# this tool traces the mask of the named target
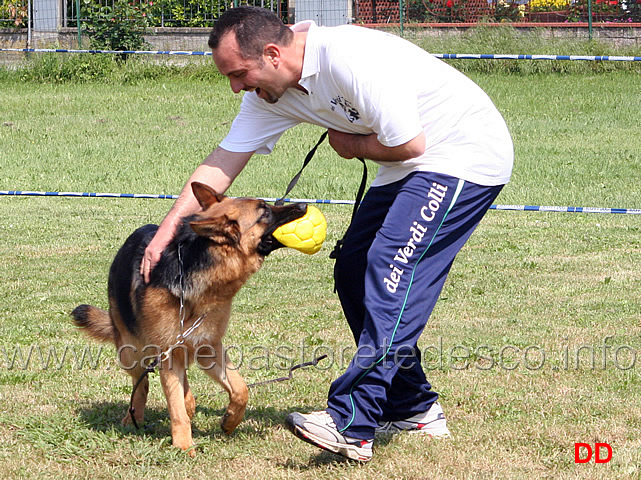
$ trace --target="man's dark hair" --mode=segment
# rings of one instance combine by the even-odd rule
[[[293,38],[293,33],[277,16],[267,9],[249,6],[239,6],[225,11],[215,24],[209,38],[208,44],[211,49],[216,49],[224,35],[230,32],[234,32],[239,46],[241,55],[245,58],[262,58],[264,46],[269,43],[285,46],[290,44]]]

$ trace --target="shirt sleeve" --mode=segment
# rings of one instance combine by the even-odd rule
[[[260,154],[267,154],[271,153],[275,145],[284,132],[298,123],[296,120],[282,116],[263,107],[260,102],[264,102],[253,92],[248,92],[244,95],[239,113],[234,120],[229,132],[220,144],[221,148],[233,152],[254,152]]]

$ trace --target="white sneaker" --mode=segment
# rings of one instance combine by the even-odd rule
[[[372,449],[373,439],[366,440],[349,437],[342,435],[337,429],[332,417],[325,411],[319,411],[307,414],[303,414],[295,412],[288,415],[286,422],[286,426],[294,435],[310,444],[343,456],[349,459],[364,462],[369,461],[372,457]]]
[[[443,438],[450,437],[450,433],[447,427],[444,413],[439,403],[435,402],[427,412],[417,414],[407,419],[393,422],[381,422],[376,430],[376,436],[383,435],[393,435],[402,432],[424,435],[436,438],[439,437]]]

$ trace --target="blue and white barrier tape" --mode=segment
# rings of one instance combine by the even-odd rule
[[[443,59],[491,59],[500,60],[504,59],[525,60],[553,60],[576,61],[605,61],[634,62],[641,61],[641,56],[611,56],[607,55],[603,56],[567,55],[540,55],[518,54],[433,54],[435,57]],[[206,56],[211,56],[211,52],[196,51],[130,50],[121,51],[119,50],[90,50],[68,49],[34,49],[0,48],[0,51],[13,52],[52,53],[81,53],[104,54],[132,54],[165,55]]]
[[[434,54],[437,58],[446,59],[492,59],[497,60],[504,59],[527,60],[553,60],[576,61],[617,61],[630,62],[641,61],[641,56],[595,56],[573,55],[536,55],[514,54]]]
[[[115,193],[101,193],[79,192],[54,192],[9,190],[7,191],[0,191],[0,196],[46,196],[69,197],[99,197],[122,198],[140,198],[163,199],[177,199],[178,195],[150,194],[137,194]]]
[[[641,215],[641,209],[598,207],[545,206],[525,205],[491,205],[490,210],[536,212],[569,213],[587,213],[618,214]],[[179,195],[154,194],[99,193],[81,192],[55,192],[33,191],[5,190],[0,190],[0,196],[26,196],[85,197],[108,198],[127,198],[150,199],[177,199]],[[353,205],[355,200],[310,199],[298,198],[285,198],[284,201],[290,203],[329,204],[334,204]],[[268,198],[262,197],[261,199],[268,202],[275,202],[278,198]]]
[[[149,50],[96,50],[74,49],[42,49],[26,48],[22,49],[16,48],[0,48],[0,51],[13,52],[38,53],[81,53],[104,54],[141,54],[164,55],[175,55],[198,56],[212,56],[211,52],[193,51],[165,51],[159,50],[155,51]]]
[[[641,209],[612,208],[604,207],[582,207],[560,206],[545,206],[523,205],[492,205],[489,209],[496,210],[519,211],[551,212],[570,213],[591,213],[614,214],[622,214],[641,215]]]

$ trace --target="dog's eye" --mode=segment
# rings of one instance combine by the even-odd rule
[[[270,218],[271,218],[271,209],[266,206],[263,207],[263,212],[260,218],[262,219],[260,220],[266,220]]]

